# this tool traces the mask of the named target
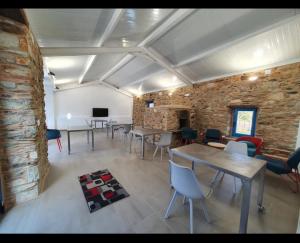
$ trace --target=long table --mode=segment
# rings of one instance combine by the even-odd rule
[[[141,136],[142,142],[142,159],[144,159],[145,141],[145,137],[153,135],[153,143],[154,141],[154,136],[157,134],[161,134],[166,132],[167,131],[156,129],[152,129],[142,128],[138,128],[140,129],[135,129],[130,131],[130,136],[131,134],[130,141],[130,154],[131,152],[133,136],[136,135]]]
[[[266,161],[243,155],[234,153],[229,153],[218,149],[203,145],[199,144],[190,144],[182,147],[174,148],[170,150],[170,156],[172,161],[176,155],[177,156],[189,160],[196,164],[204,164],[215,169],[222,171],[233,176],[241,179],[243,186],[243,193],[241,211],[240,220],[239,233],[247,233],[247,227],[250,204],[252,182],[255,177],[259,175],[259,185],[257,203],[259,211],[261,213],[264,209],[263,205],[264,177],[266,166]]]

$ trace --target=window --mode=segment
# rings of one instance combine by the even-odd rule
[[[153,100],[150,100],[146,101],[146,107],[149,108],[153,108],[154,106],[154,101]]]
[[[232,136],[236,137],[245,136],[253,136],[255,135],[255,131],[256,119],[257,109],[255,108],[234,108],[233,111],[233,121],[232,132]]]

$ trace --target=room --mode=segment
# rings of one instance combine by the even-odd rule
[[[300,233],[300,49],[300,9],[231,9],[153,8],[37,9],[0,9],[0,135],[1,139],[0,174],[0,233],[91,234],[291,234]]]

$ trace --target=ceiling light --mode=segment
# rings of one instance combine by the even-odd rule
[[[249,77],[250,82],[251,81],[254,81],[258,79],[258,77],[256,76],[253,76]]]
[[[190,93],[187,93],[183,95],[186,97],[190,96]]]
[[[267,69],[266,71],[265,69],[265,75],[270,75],[271,73],[271,69]]]
[[[159,9],[153,9],[153,13],[154,15],[158,15],[159,13]]]
[[[67,119],[69,119],[69,121],[72,117],[71,113],[67,113],[67,117],[66,115]]]
[[[177,77],[175,76],[173,76],[172,80],[174,83],[177,79]]]
[[[262,57],[264,53],[264,50],[262,49],[258,49],[252,54],[256,57]]]
[[[172,96],[173,93],[171,92],[170,91],[168,95],[171,96]]]

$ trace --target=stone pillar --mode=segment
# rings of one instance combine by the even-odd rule
[[[5,210],[21,202],[36,198],[43,190],[46,176],[49,170],[44,105],[43,68],[42,57],[38,46],[31,32],[26,25],[8,18],[0,16],[0,168]]]

